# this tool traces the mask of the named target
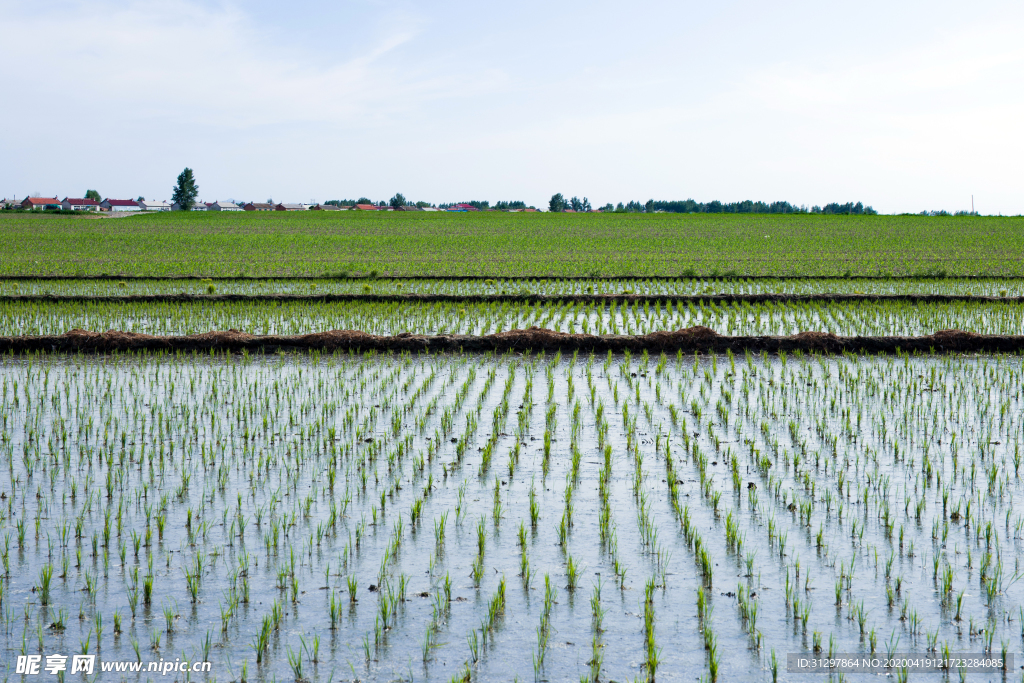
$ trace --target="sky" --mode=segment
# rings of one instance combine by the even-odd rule
[[[1024,2],[839,2],[801,1],[635,2],[523,0],[514,3],[315,0],[0,0],[0,196],[80,196],[92,188],[105,197],[167,199],[182,168],[194,168],[202,199],[305,202],[366,197],[386,200],[396,193],[431,202],[520,200],[543,207],[553,193],[589,198],[592,204],[665,199],[790,201],[796,204],[861,201],[884,213],[971,209],[990,214],[1024,214]]]

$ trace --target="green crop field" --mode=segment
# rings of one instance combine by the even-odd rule
[[[767,215],[420,213],[310,213],[296,214],[166,214],[97,220],[11,216],[0,217],[0,275],[73,275],[330,276],[362,274],[519,277],[534,276],[791,276],[1024,275],[1024,219],[1017,217],[958,217]]]

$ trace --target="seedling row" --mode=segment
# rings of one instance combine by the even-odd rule
[[[268,305],[264,302],[55,302],[0,301],[0,336],[61,334],[72,329],[103,331],[110,329],[151,334],[176,335],[235,329],[254,334],[301,334],[338,329],[388,335],[403,333],[483,335],[535,326],[568,333],[633,335],[703,325],[725,335],[788,335],[806,331],[819,331],[851,336],[921,336],[945,329],[959,329],[983,334],[1018,335],[1024,332],[1024,308],[1013,302],[964,302],[936,303],[894,301],[826,302],[704,302],[688,300],[665,303],[616,302],[609,304],[573,302],[527,304],[507,301],[482,303],[444,302],[342,302],[294,301]]]

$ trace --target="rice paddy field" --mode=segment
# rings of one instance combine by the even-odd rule
[[[0,371],[5,468],[2,629],[7,652],[86,651],[114,660],[205,659],[217,662],[218,680],[530,680],[815,680],[784,671],[787,652],[1016,651],[1021,641],[1019,551],[1024,519],[1013,507],[1019,489],[1022,367],[1018,357],[656,357],[282,355],[268,357],[194,356],[31,357],[5,361]]]
[[[984,674],[953,667],[928,675],[892,667],[892,679],[1020,681],[1024,625],[1022,466],[1024,358],[1021,354],[882,354],[625,352],[387,353],[281,351],[247,352],[4,353],[0,366],[0,678],[17,681],[17,657],[93,653],[101,663],[87,680],[318,681],[818,681],[827,675],[789,670],[787,656],[913,654],[941,659],[967,654],[1006,662]],[[744,242],[766,217],[607,216],[636,230],[626,235],[581,216],[443,216],[386,222],[393,217],[149,217],[112,220],[0,219],[0,233],[23,231],[16,247],[0,255],[0,338],[61,334],[73,329],[179,335],[233,329],[256,335],[358,330],[378,334],[489,334],[534,326],[580,334],[638,335],[702,325],[728,336],[784,335],[816,330],[851,336],[923,336],[948,328],[1011,338],[1024,334],[1023,287],[1010,245],[1015,219],[954,219],[899,217],[774,217],[767,223],[825,251],[755,249]],[[212,662],[211,671],[167,677],[145,670],[151,662]],[[700,235],[707,249],[655,249],[663,233]],[[938,269],[966,277],[877,277],[882,262],[911,274]],[[686,276],[665,264],[683,252],[703,254]],[[322,277],[344,262],[329,251],[346,244],[347,277]],[[545,246],[503,260],[525,235]],[[933,231],[939,222],[967,230],[950,240]],[[98,668],[115,662],[142,664],[141,672]],[[598,261],[626,278],[595,278]],[[439,255],[454,240],[469,258]],[[306,258],[318,239],[328,257]],[[583,248],[566,259],[570,233]],[[727,260],[746,274],[723,278]],[[55,276],[105,273],[115,277],[75,279]],[[718,296],[774,295],[762,300],[722,299]],[[58,237],[83,250],[57,250]]]
[[[647,302],[599,304],[565,303],[535,304],[504,302],[481,303],[459,302],[414,303],[406,302],[189,302],[157,303],[119,302],[13,302],[0,300],[0,336],[60,334],[72,329],[113,330],[162,335],[181,335],[233,329],[257,335],[296,334],[334,330],[358,330],[381,335],[408,333],[483,335],[535,326],[568,333],[638,335],[702,325],[726,335],[790,335],[811,329],[849,336],[921,336],[945,329],[963,329],[983,334],[1014,335],[1024,334],[1024,307],[1018,302],[963,302],[941,303],[860,301],[855,303],[783,302],[721,304],[680,301],[653,305]]]

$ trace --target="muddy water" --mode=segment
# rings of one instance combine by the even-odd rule
[[[138,356],[5,360],[0,364],[3,561],[2,646],[12,669],[18,654],[95,652],[101,661],[209,658],[217,680],[238,680],[245,662],[249,680],[294,680],[288,652],[302,658],[302,677],[314,680],[448,680],[468,666],[474,680],[579,680],[600,653],[600,680],[646,678],[645,585],[651,581],[658,680],[694,680],[710,673],[704,629],[717,637],[720,680],[771,680],[770,653],[811,652],[818,633],[825,652],[866,652],[899,639],[899,650],[980,652],[987,646],[1019,653],[1022,586],[1015,578],[1022,523],[1013,505],[1021,484],[1014,465],[1021,431],[1021,366],[1017,358],[691,358],[416,356],[283,355],[253,358]],[[554,590],[542,666],[536,666],[547,575]],[[279,613],[260,665],[253,645],[264,619]],[[52,564],[50,605],[41,605],[40,571]],[[531,580],[524,586],[518,530],[523,523]],[[487,608],[505,580],[505,604],[491,620]],[[710,577],[700,573],[694,536],[709,555]],[[757,618],[741,617],[738,591],[757,607]],[[602,630],[596,631],[592,603],[599,581]],[[708,596],[710,615],[698,617],[698,587]],[[569,488],[573,522],[560,538]],[[185,576],[194,572],[201,565],[195,601]],[[567,575],[569,558],[580,570],[575,591]],[[147,575],[153,576],[151,605],[142,598]],[[531,524],[530,489],[540,509],[536,525]],[[331,629],[330,596],[342,604]],[[349,602],[348,578],[357,580],[356,602]],[[137,585],[139,596],[133,618],[129,597]],[[446,514],[443,543],[434,529]],[[121,634],[114,633],[114,611],[121,613]],[[781,680],[817,680],[785,673]]]

